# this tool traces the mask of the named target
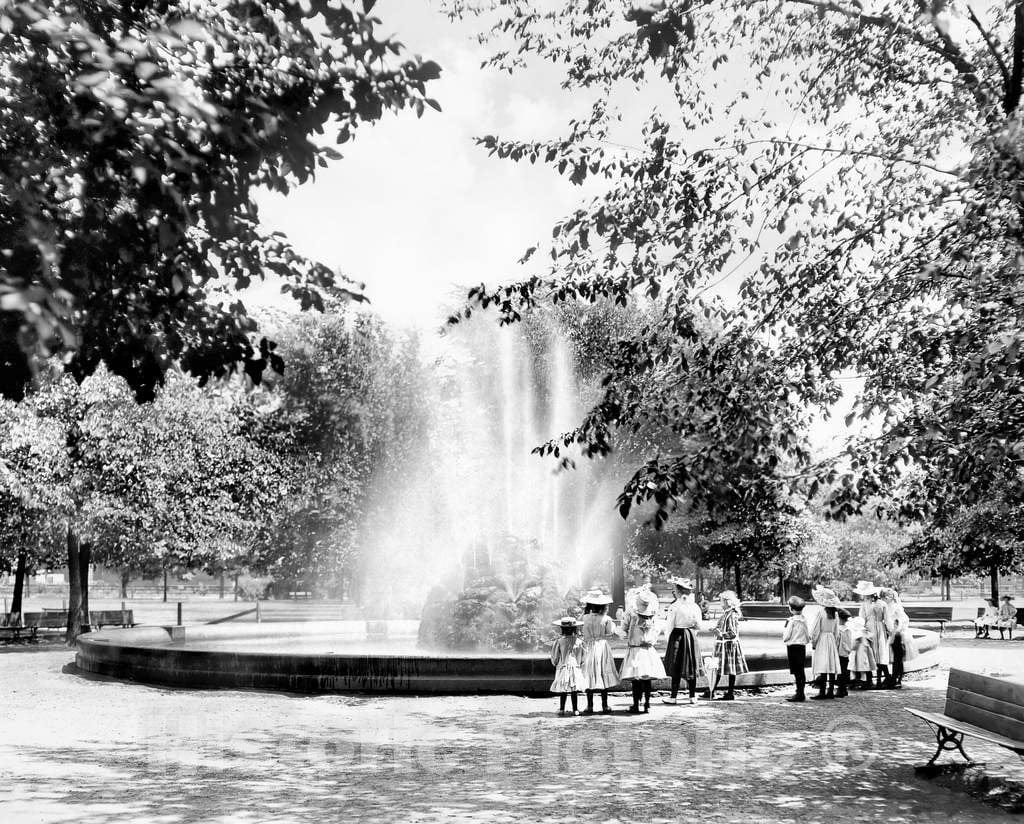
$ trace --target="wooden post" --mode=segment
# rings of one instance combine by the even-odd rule
[[[182,602],[177,602],[177,625],[180,626],[182,625]]]

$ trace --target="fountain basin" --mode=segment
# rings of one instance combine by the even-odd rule
[[[547,655],[535,653],[426,651],[416,646],[415,622],[388,622],[388,640],[366,640],[366,622],[341,621],[319,622],[107,629],[80,636],[76,664],[82,671],[147,683],[194,688],[250,688],[309,693],[484,694],[548,695],[554,671]],[[738,686],[747,687],[789,683],[785,650],[780,639],[781,622],[748,620],[742,624],[742,643],[751,672],[737,679]],[[932,666],[939,641],[937,633],[914,630],[922,655],[907,665],[908,671]],[[701,643],[703,654],[711,654],[713,638],[702,632]],[[620,665],[625,649],[616,650],[616,659]]]

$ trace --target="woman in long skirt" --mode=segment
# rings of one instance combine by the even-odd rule
[[[701,627],[702,613],[699,607],[693,600],[693,585],[689,578],[670,578],[675,587],[676,600],[668,610],[666,629],[668,640],[664,661],[666,671],[671,680],[671,696],[662,700],[664,704],[677,705],[677,695],[682,680],[686,680],[690,704],[696,704],[696,680],[705,674],[697,634]]]
[[[862,600],[859,613],[859,617],[863,627],[862,646],[860,650],[855,650],[854,659],[860,665],[867,663],[869,658],[872,665],[872,671],[854,670],[867,675],[863,688],[868,689],[872,688],[872,674],[878,673],[878,688],[883,687],[883,677],[888,676],[888,666],[890,659],[890,651],[889,640],[885,625],[887,613],[885,605],[879,603],[879,594],[881,587],[875,586],[871,581],[859,581],[854,591]],[[864,654],[863,642],[870,646],[870,654]]]
[[[740,609],[740,600],[735,592],[728,590],[719,594],[723,611],[714,630],[716,638],[715,655],[718,664],[714,681],[708,692],[708,697],[711,701],[722,675],[728,677],[728,688],[721,700],[735,700],[734,690],[736,675],[747,673],[748,669],[739,639],[739,621],[742,615]]]
[[[607,605],[613,600],[599,590],[591,590],[581,600],[584,604],[584,614],[582,618],[582,633],[584,648],[582,669],[588,685],[587,692],[587,707],[582,714],[587,715],[593,714],[594,692],[601,692],[602,713],[607,714],[611,712],[608,702],[608,690],[616,686],[620,680],[609,641],[619,635],[615,622],[607,614]]]

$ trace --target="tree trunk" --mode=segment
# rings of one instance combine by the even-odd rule
[[[77,638],[81,633],[81,589],[79,548],[79,538],[73,527],[69,523],[66,535],[69,594],[66,641],[70,645],[74,645]]]
[[[130,571],[128,567],[122,568],[121,577],[121,599],[127,599],[127,588],[130,578]]]
[[[23,593],[26,576],[27,558],[27,554],[22,551],[18,555],[12,600],[10,611],[10,622],[13,626],[16,623],[21,624],[20,616],[23,611]]]
[[[163,570],[163,602],[166,603],[168,599],[168,575],[166,567]]]
[[[620,542],[616,542],[613,547],[612,552],[611,596],[615,607],[624,607],[625,603],[624,548]],[[613,614],[613,610],[609,609],[610,614]]]
[[[221,570],[219,578],[219,598],[224,600],[225,592],[225,575],[223,570]]]
[[[999,600],[999,583],[998,566],[992,566],[990,571],[991,591],[991,597],[997,604]]]
[[[949,575],[941,575],[940,588],[941,597],[945,600],[951,600],[951,579]]]
[[[91,618],[89,608],[89,569],[91,562],[91,542],[82,541],[79,548],[79,573],[81,593],[81,609],[83,632],[91,630]]]
[[[780,604],[786,603],[787,597],[786,593],[785,578],[785,574],[780,571],[779,578],[779,590]]]
[[[234,601],[238,602],[238,583],[239,575],[237,572],[234,577]]]
[[[741,571],[739,562],[737,562],[734,569],[735,575],[735,590],[737,597],[742,597],[741,592]]]

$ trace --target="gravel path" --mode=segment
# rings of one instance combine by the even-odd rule
[[[650,715],[557,719],[554,699],[297,696],[255,692],[175,690],[82,677],[74,671],[72,654],[61,648],[0,651],[0,695],[4,696],[0,748],[0,818],[5,822],[278,822],[605,821],[796,822],[839,821],[990,822],[1006,814],[965,794],[916,777],[913,769],[933,752],[929,730],[901,707],[941,709],[948,665],[1024,676],[1024,644],[952,639],[942,646],[943,666],[897,691],[857,694],[844,701],[787,704],[783,692],[747,695],[736,701],[667,708],[656,701]],[[972,743],[967,750],[993,773],[1024,780],[1024,772],[1006,751]],[[613,708],[625,709],[626,696],[614,696]]]

